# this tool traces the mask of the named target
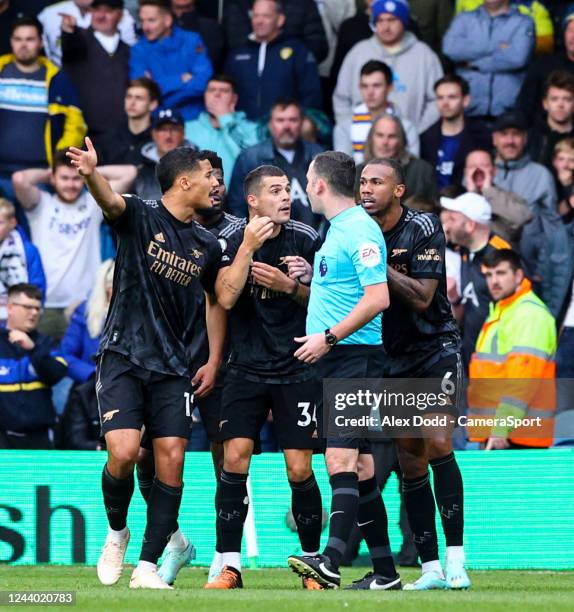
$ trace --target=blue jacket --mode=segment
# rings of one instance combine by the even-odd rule
[[[89,379],[95,372],[95,364],[94,357],[97,353],[100,337],[92,338],[89,333],[87,326],[86,313],[87,302],[83,301],[75,310],[70,321],[69,325],[61,342],[61,351],[68,364],[68,374],[76,383],[82,383]]]
[[[293,201],[291,218],[304,223],[318,229],[323,219],[321,216],[313,214],[305,191],[307,186],[306,173],[313,158],[324,150],[320,145],[300,140],[297,146],[296,152],[292,165],[275,149],[271,138],[260,144],[245,149],[237,158],[231,181],[227,199],[227,205],[229,212],[239,217],[247,217],[247,205],[245,201],[243,187],[245,177],[252,170],[261,165],[275,165],[282,169],[291,182],[291,193]]]
[[[35,285],[41,289],[43,300],[45,299],[46,289],[46,280],[42,262],[38,248],[29,240],[24,231],[19,225],[16,229],[20,235],[23,241],[28,273],[28,282]]]
[[[531,18],[520,13],[514,6],[506,13],[492,18],[483,6],[476,10],[458,14],[443,38],[442,52],[457,65],[457,73],[470,83],[471,99],[468,111],[469,115],[490,115],[497,116],[513,107],[523,82],[527,66],[535,45],[534,24]]]
[[[267,45],[264,69],[262,74],[258,76],[258,63],[260,43],[248,39],[245,44],[232,50],[226,61],[225,72],[233,77],[237,83],[239,100],[236,109],[244,111],[250,120],[259,120],[267,114],[276,100],[283,97],[292,97],[298,100],[303,107],[322,108],[321,85],[317,65],[313,55],[301,41],[281,35]]]
[[[8,341],[9,331],[3,327],[0,331],[0,431],[28,432],[44,430],[54,425],[56,416],[52,402],[52,394],[51,387],[56,384],[66,375],[67,365],[60,353],[54,349],[52,340],[35,331],[28,334],[35,343],[35,347],[30,352]]]
[[[207,83],[213,72],[212,66],[203,41],[198,33],[186,31],[174,26],[170,35],[156,41],[148,41],[144,36],[132,47],[129,65],[131,79],[142,77],[147,73],[159,84],[162,94],[162,106],[180,110],[185,120],[195,119],[203,108],[203,96]],[[184,83],[181,78],[184,73],[192,73],[192,78]]]

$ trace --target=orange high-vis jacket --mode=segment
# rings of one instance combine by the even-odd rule
[[[530,281],[524,279],[519,288],[512,296],[490,305],[490,314],[483,326],[469,368],[468,404],[469,408],[467,429],[472,440],[483,441],[491,436],[505,437],[515,444],[533,447],[549,447],[552,443],[554,431],[554,414],[556,401],[554,356],[556,348],[556,328],[554,319],[545,305],[532,291]],[[523,425],[513,426],[508,423],[516,422],[520,419],[527,419]],[[495,418],[492,424],[488,418]]]

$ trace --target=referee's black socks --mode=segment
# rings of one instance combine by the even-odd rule
[[[216,508],[216,521],[217,541],[216,550],[221,553],[240,552],[244,523],[248,513],[249,501],[247,489],[247,474],[232,473],[222,470],[220,478],[218,482],[215,502]]]
[[[313,472],[310,477],[304,481],[300,482],[289,481],[292,493],[292,511],[303,553],[316,553],[319,551],[322,526],[322,501],[320,491]]]
[[[412,479],[403,478],[402,485],[403,497],[409,521],[413,534],[413,539],[422,563],[439,560],[438,545],[435,521],[436,508],[433,494],[430,484],[428,471],[424,476]]]
[[[388,532],[388,520],[385,506],[375,476],[370,479],[359,482],[359,502],[357,518],[357,523],[368,546],[375,573],[391,578],[397,575],[390,547]]]
[[[433,473],[434,492],[441,519],[447,547],[458,546],[463,546],[464,515],[463,510],[463,482],[460,470],[453,452],[444,457],[435,459],[430,461]]]
[[[359,494],[357,473],[351,472],[341,472],[330,477],[330,483],[332,490],[332,499],[329,530],[329,538],[323,554],[327,556],[335,567],[339,567],[349,539],[357,514]]]
[[[134,478],[133,473],[125,479],[117,479],[110,474],[105,464],[102,474],[102,490],[106,512],[110,528],[116,531],[120,531],[126,527],[127,515],[129,506],[134,490]]]
[[[182,497],[183,485],[179,487],[172,487],[160,481],[155,477],[153,483],[147,505],[147,520],[140,560],[156,564],[171,536],[177,529],[177,520]]]

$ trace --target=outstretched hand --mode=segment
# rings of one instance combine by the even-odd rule
[[[89,137],[85,137],[85,142],[87,149],[86,151],[71,146],[66,153],[66,156],[70,159],[73,166],[77,168],[80,175],[86,177],[91,175],[97,165],[97,156],[96,151]]]

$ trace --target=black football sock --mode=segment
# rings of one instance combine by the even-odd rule
[[[359,495],[357,474],[353,472],[341,472],[330,477],[330,483],[332,490],[332,499],[328,541],[324,553],[331,561],[334,566],[338,569],[343,556],[357,515],[357,511]]]
[[[247,474],[232,473],[222,470],[217,488],[216,499],[216,509],[217,551],[222,553],[235,552],[240,552],[243,532],[243,526],[248,512],[249,500],[247,490]]]
[[[124,479],[117,479],[110,474],[106,465],[103,470],[102,475],[102,490],[107,517],[111,530],[120,531],[126,527],[127,515],[129,506],[134,489],[134,478],[133,473],[128,477]]]
[[[368,546],[375,573],[391,578],[397,575],[391,551],[388,533],[388,522],[386,510],[376,478],[372,477],[368,480],[359,482],[359,502],[357,518],[357,523]]]
[[[322,526],[322,502],[320,490],[313,473],[309,478],[302,482],[295,482],[289,481],[292,492],[292,510],[294,519],[296,524],[301,547],[304,552],[318,552],[320,545],[320,541]]]
[[[403,478],[402,485],[403,495],[409,521],[413,534],[413,539],[422,563],[438,560],[438,545],[435,521],[435,502],[429,480],[428,472],[424,476],[413,479]]]
[[[143,469],[142,470],[139,465],[136,468],[139,490],[144,500],[147,504],[152,487],[155,475],[155,471],[148,472]]]
[[[447,546],[463,546],[464,519],[463,506],[463,482],[461,473],[453,452],[447,456],[429,461],[433,470],[434,491],[437,505],[439,510]]]
[[[183,486],[179,487],[172,487],[160,481],[155,477],[149,497],[147,512],[147,521],[140,558],[140,560],[156,564],[171,536],[177,530],[177,520],[182,497]]]

